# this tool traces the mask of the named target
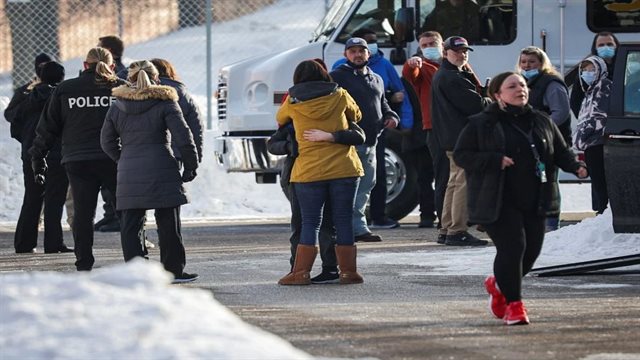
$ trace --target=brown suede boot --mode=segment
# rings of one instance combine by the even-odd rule
[[[356,259],[357,253],[355,245],[336,245],[335,247],[338,265],[340,272],[340,284],[356,284],[363,283],[363,277],[357,272],[356,263]]]
[[[307,245],[298,245],[296,249],[296,255],[293,268],[291,272],[279,280],[277,284],[284,285],[307,285],[311,284],[310,277],[310,272],[319,249],[315,246]]]

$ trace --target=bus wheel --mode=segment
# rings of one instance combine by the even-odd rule
[[[407,157],[400,150],[400,141],[394,141],[396,136],[388,136],[385,152],[385,157],[387,193],[386,215],[395,220],[399,220],[405,217],[415,209],[419,202],[419,198],[417,182],[417,172]],[[389,135],[393,133],[389,131]]]

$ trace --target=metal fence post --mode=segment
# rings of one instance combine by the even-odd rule
[[[212,74],[212,35],[211,37],[212,20],[213,16],[212,15],[213,9],[212,4],[212,0],[206,0],[206,53],[207,51],[206,60],[206,77],[207,85],[206,83],[207,106],[207,129],[212,129],[212,98],[213,94],[212,89],[212,83],[213,79]]]

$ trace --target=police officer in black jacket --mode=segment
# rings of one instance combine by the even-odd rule
[[[44,253],[73,252],[63,243],[63,235],[61,220],[68,184],[66,173],[60,163],[60,142],[58,141],[47,156],[49,181],[44,185],[36,183],[31,165],[31,158],[27,152],[34,142],[36,125],[47,102],[56,85],[64,79],[64,67],[59,63],[53,61],[41,64],[38,70],[40,80],[33,83],[27,87],[27,97],[16,106],[16,117],[12,119],[12,129],[20,129],[13,136],[22,144],[21,156],[23,163],[23,170],[25,191],[20,214],[15,233],[14,244],[16,253],[32,253],[36,247],[38,235],[38,223],[44,204]]]
[[[93,237],[93,223],[100,187],[104,186],[112,192],[116,193],[116,164],[102,150],[100,142],[100,132],[107,112],[113,100],[111,89],[125,83],[113,74],[114,62],[111,53],[104,48],[96,47],[88,52],[84,65],[85,69],[78,78],[67,80],[61,83],[52,94],[50,101],[36,128],[37,136],[29,153],[32,157],[32,165],[37,182],[44,183],[47,171],[46,156],[59,137],[62,141],[62,161],[68,176],[74,200],[74,225],[72,229],[75,244],[76,268],[80,271],[90,271],[95,261],[92,253]]]

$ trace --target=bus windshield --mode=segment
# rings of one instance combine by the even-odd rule
[[[345,0],[343,1],[334,1],[332,5],[323,19],[313,33],[313,36],[310,42],[315,42],[325,40],[331,36],[350,8],[352,7],[356,0]]]

